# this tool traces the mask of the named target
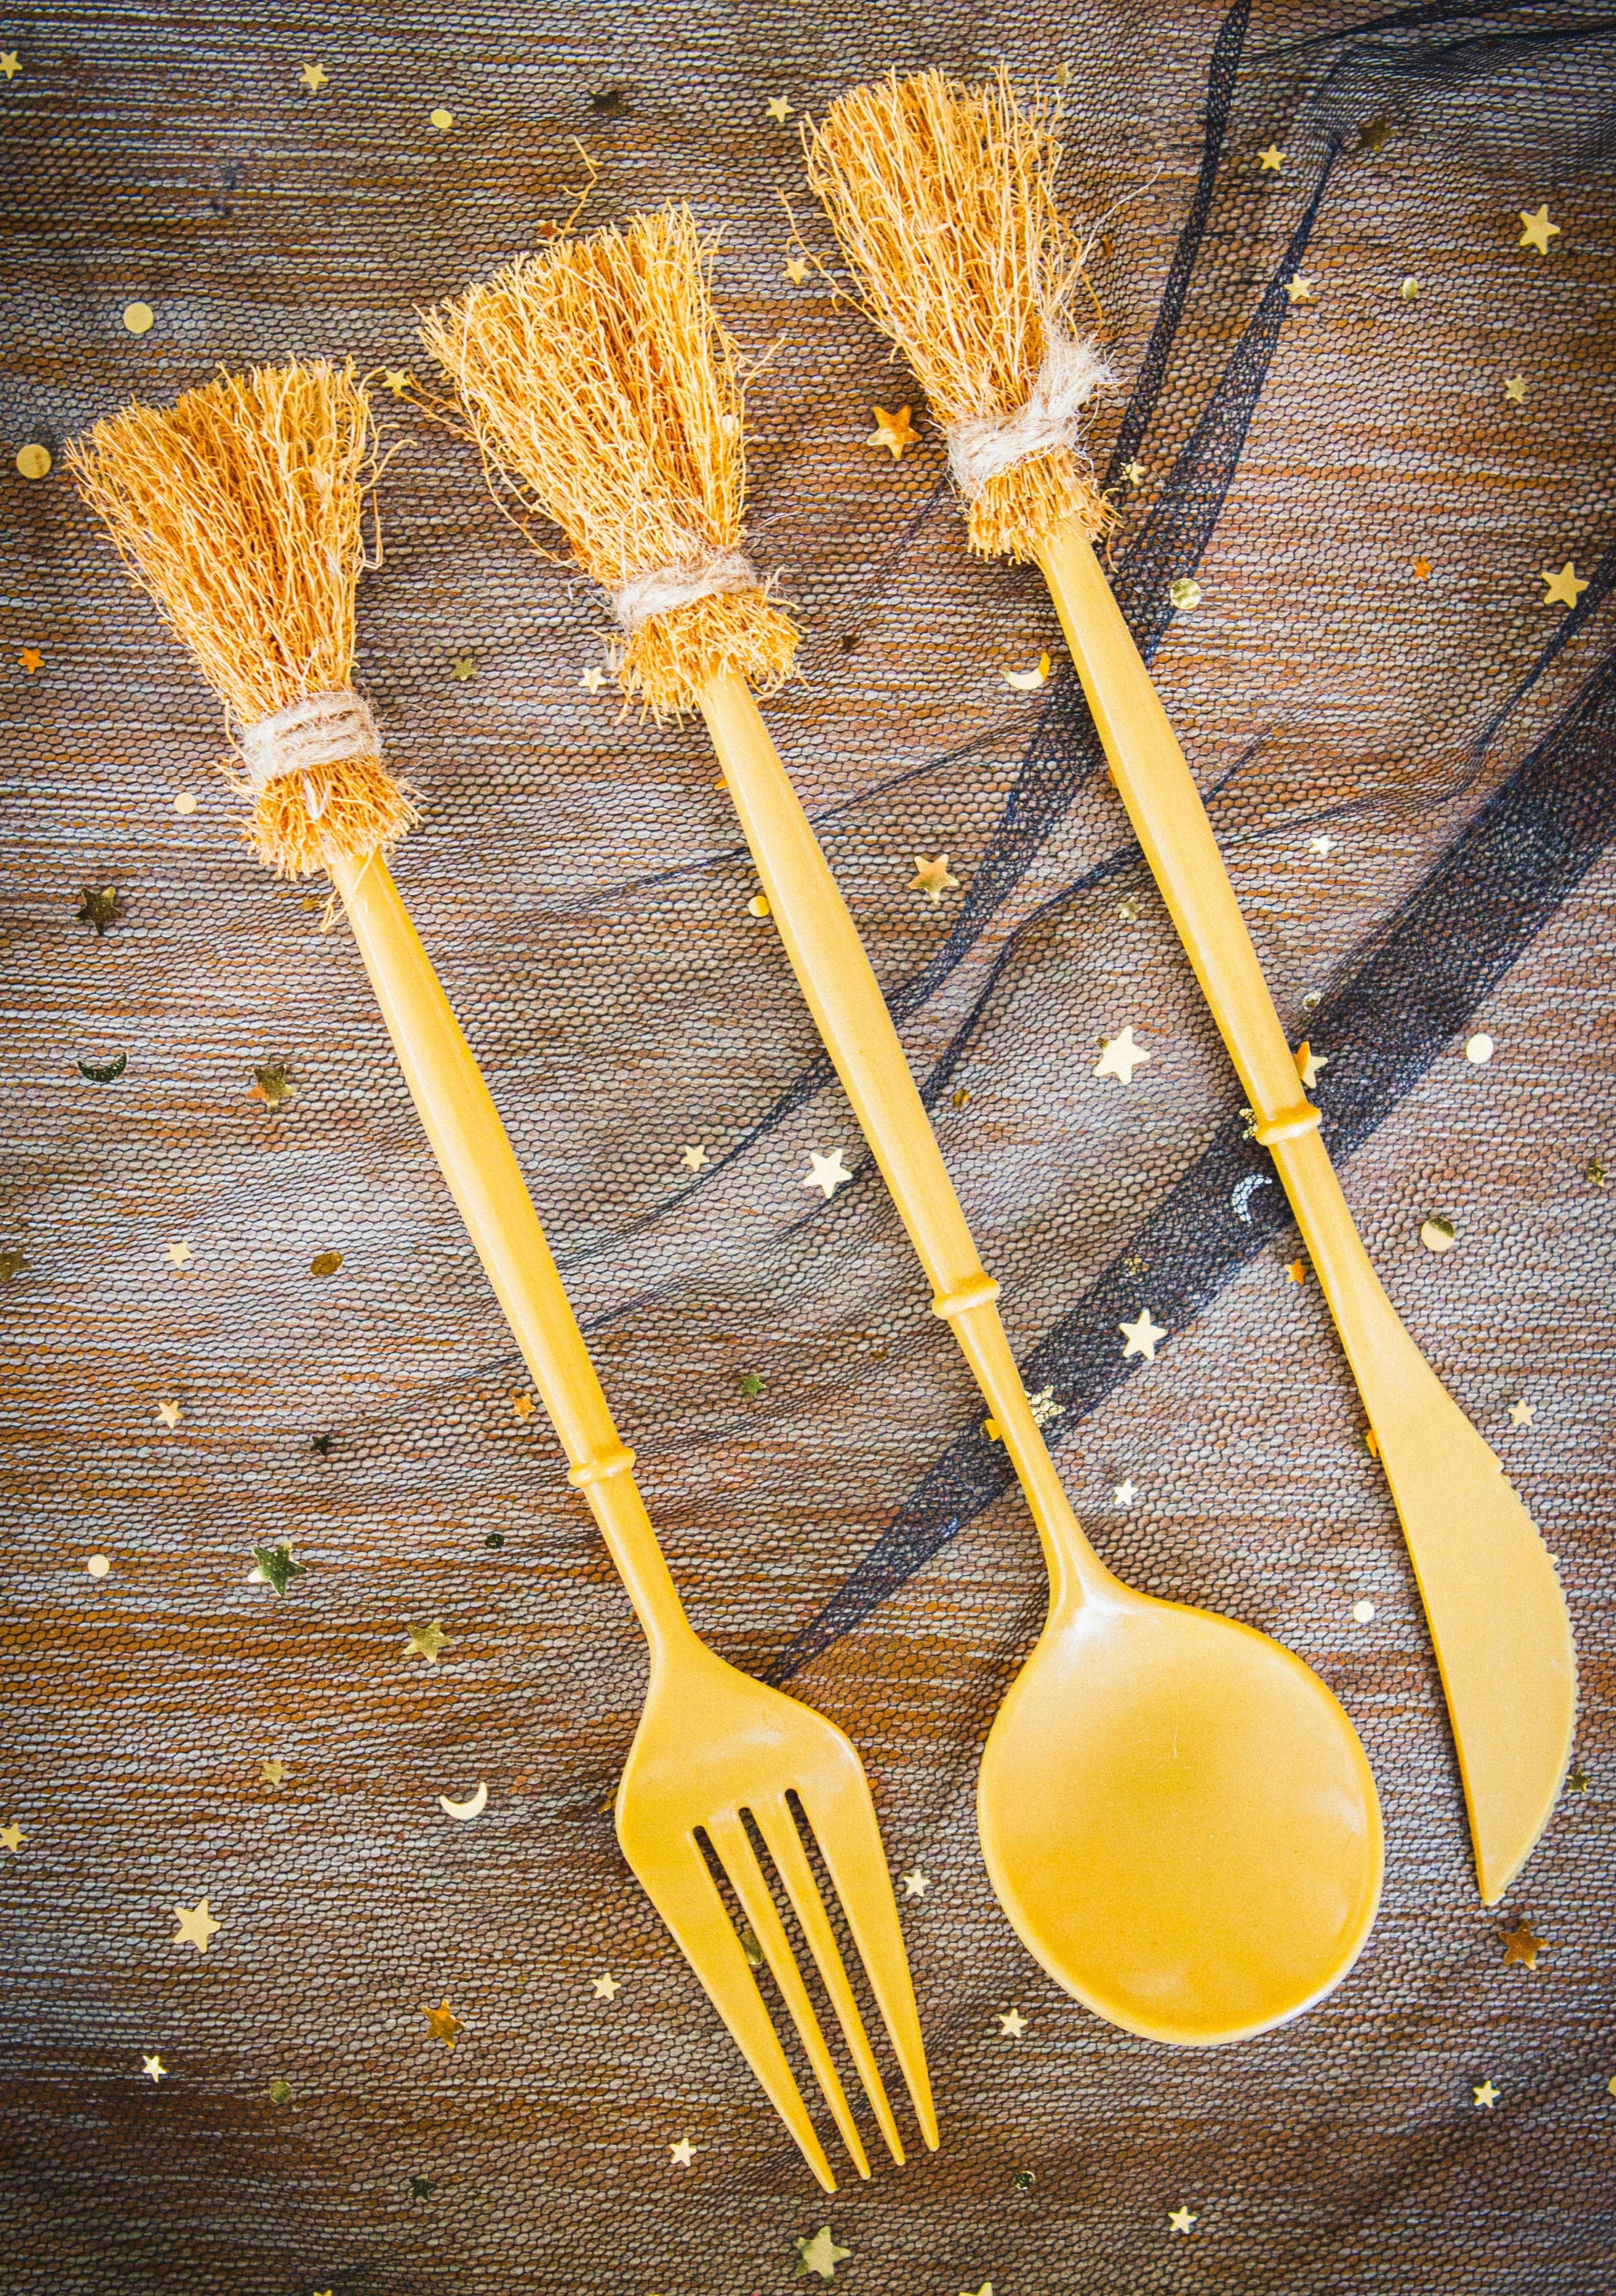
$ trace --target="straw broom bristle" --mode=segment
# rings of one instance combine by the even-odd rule
[[[483,455],[515,490],[562,528],[578,563],[608,592],[656,570],[739,550],[744,536],[744,404],[734,346],[711,301],[710,258],[689,207],[680,205],[524,258],[423,316],[421,340],[454,381]],[[658,720],[693,709],[712,676],[728,670],[766,694],[791,676],[798,635],[792,621],[759,588],[704,596],[652,615],[625,642],[617,676],[625,694],[641,697]]]
[[[1026,403],[1041,365],[1049,327],[1064,320],[1081,278],[1082,250],[1061,219],[1053,188],[1060,155],[1058,104],[1041,94],[1024,110],[1002,66],[994,80],[967,87],[935,71],[852,89],[804,132],[808,176],[858,283],[866,315],[902,349],[945,426],[975,417],[1006,418]],[[1027,560],[1040,537],[1071,517],[1097,533],[1111,521],[1086,456],[1065,447],[1036,455],[991,478],[968,511],[971,548]]]
[[[347,688],[355,662],[355,591],[366,559],[362,529],[364,493],[374,478],[374,439],[368,400],[349,366],[298,363],[231,375],[184,395],[167,411],[135,404],[97,424],[67,457],[83,497],[104,523],[135,580],[151,596],[223,704],[233,730],[254,725],[302,697]],[[247,837],[262,859],[282,874],[296,876],[320,869],[327,848],[357,857],[390,848],[418,818],[409,794],[373,757],[304,767],[271,781],[257,799]]]

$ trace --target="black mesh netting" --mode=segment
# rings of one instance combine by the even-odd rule
[[[8,1203],[1,1289],[12,1462],[4,1613],[8,2290],[706,2296],[779,2289],[827,2221],[849,2296],[1584,2291],[1612,2285],[1610,1099],[1614,17],[1576,6],[854,7],[851,2],[14,12],[4,26]],[[1126,1577],[1279,1636],[1339,1692],[1381,1785],[1389,1830],[1384,1907],[1350,1979],[1295,2027],[1211,2056],[1130,2040],[1041,1977],[988,1891],[974,1834],[973,1777],[988,1722],[1036,1628],[1041,1564],[928,1298],[795,994],[702,737],[621,722],[581,688],[601,612],[491,507],[471,454],[400,402],[382,504],[386,560],[361,594],[361,675],[425,824],[399,876],[502,1105],[698,1628],[742,1666],[788,1678],[861,1743],[894,1869],[925,1871],[904,1908],[944,2147],[826,2202],[617,1856],[608,1810],[644,1683],[641,1644],[422,1142],[349,939],[242,850],[210,701],[94,533],[62,472],[66,439],[135,392],[166,400],[222,363],[347,353],[417,368],[412,311],[532,242],[598,160],[589,220],[686,195],[724,228],[717,283],[750,352],[752,540],[809,630],[804,681],[770,709],[881,974],[1061,1464],[1106,1558]],[[1117,491],[1116,579],[1206,793],[1283,1017],[1329,1060],[1318,1088],[1376,1265],[1412,1331],[1505,1460],[1559,1558],[1579,1638],[1586,1792],[1568,1796],[1506,1907],[1481,1908],[1429,1644],[1385,1488],[1240,1095],[1109,786],[1037,575],[967,559],[935,426],[903,372],[813,275],[785,276],[789,201],[811,247],[830,251],[769,100],[800,114],[886,65],[1070,72],[1070,196],[1105,233],[1094,275],[1127,381],[1097,432]],[[1100,1035],[1131,1023],[1152,1060],[1126,1091],[1091,1075]],[[899,463],[865,444],[872,406],[914,403],[923,442]],[[308,1567],[282,1599],[248,1583],[252,1547],[282,1538]],[[1152,1366],[1121,1360],[1114,1326],[1147,1304],[1172,1334]],[[205,1958],[171,1946],[175,1906],[206,1895],[224,1926]],[[802,1191],[809,1152],[841,1144],[859,1176],[828,1204]],[[935,908],[907,889],[915,854],[946,851],[963,890]],[[1523,1917],[1551,1940],[1535,1972],[1504,1964],[1500,1931]],[[298,1096],[272,1117],[248,1095],[255,1065],[283,1062]],[[1572,611],[1540,603],[1539,568],[1589,580]],[[1001,675],[1049,646],[1057,675],[1024,697]],[[76,918],[85,886],[118,889],[102,935]],[[1547,202],[1562,233],[1540,256],[1514,218]],[[451,1638],[428,1669],[404,1629],[437,1619]],[[446,1995],[466,2030],[452,2054],[426,2030]],[[486,1814],[454,1825],[437,1808],[488,1784]],[[30,483],[12,467],[41,443],[58,458]],[[1169,585],[1194,577],[1199,609],[1172,615]]]

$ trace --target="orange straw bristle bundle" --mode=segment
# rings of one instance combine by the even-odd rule
[[[1081,279],[1082,250],[1061,218],[1053,187],[1060,157],[1058,104],[1040,94],[1024,110],[1003,67],[991,82],[968,87],[935,71],[853,89],[804,135],[809,182],[825,208],[870,319],[903,352],[944,425],[1011,417],[1031,397],[1053,332],[1063,328]],[[1110,522],[1086,455],[1064,445],[1032,455],[988,478],[968,510],[971,548],[1028,560],[1040,537],[1069,518],[1098,533]]]
[[[241,734],[306,696],[338,693],[350,687],[355,659],[355,592],[366,560],[362,530],[364,493],[374,479],[374,439],[368,400],[349,366],[295,363],[221,377],[162,411],[136,404],[98,423],[68,455],[80,492],[224,705],[233,733]],[[328,848],[355,857],[389,849],[418,818],[408,793],[372,755],[306,765],[268,782],[257,797],[248,839],[265,862],[286,876],[317,871]]]
[[[712,306],[710,258],[689,207],[676,206],[523,258],[424,316],[421,340],[453,380],[486,460],[565,532],[577,562],[609,593],[665,568],[694,568],[739,552],[744,537],[743,395],[733,345]],[[760,586],[726,588],[651,612],[626,637],[618,677],[660,719],[694,708],[711,677],[730,671],[767,694],[791,675],[798,633]]]

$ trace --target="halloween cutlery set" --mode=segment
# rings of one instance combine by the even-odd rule
[[[1383,1857],[1377,1792],[1356,1734],[1331,1692],[1289,1651],[1240,1623],[1137,1593],[1108,1570],[1080,1529],[1016,1370],[996,1301],[857,931],[757,706],[791,673],[797,631],[744,552],[744,413],[734,348],[714,309],[708,252],[685,208],[558,240],[426,314],[421,330],[496,480],[554,525],[613,607],[618,684],[654,716],[704,718],[788,958],[918,1259],[935,1313],[962,1349],[1005,1444],[1040,1537],[1050,1586],[1047,1622],[993,1722],[979,1773],[979,1834],[992,1885],[1026,1948],[1075,1997],[1128,2031],[1183,2046],[1240,2040],[1305,2011],[1349,1971],[1375,1916]],[[859,1754],[837,1727],[709,1652],[689,1625],[505,1131],[390,874],[388,858],[415,817],[353,680],[365,498],[377,475],[370,403],[350,369],[297,364],[222,377],[159,411],[135,405],[94,426],[70,455],[79,488],[225,708],[260,857],[283,874],[326,873],[341,901],[430,1144],[649,1641],[649,1691],[616,1802],[622,1849],[823,2185],[835,2178],[774,2021],[793,2033],[859,2174],[869,2167],[838,2064],[854,2069],[893,2157],[904,2150],[858,1997],[873,2002],[925,2143],[938,2142],[924,2052],[888,1870]],[[1037,564],[1047,582],[1116,784],[1283,1183],[1365,1405],[1412,1558],[1447,1693],[1483,1900],[1494,1903],[1529,1856],[1568,1763],[1576,1692],[1570,1624],[1551,1559],[1493,1453],[1444,1390],[1399,1319],[1360,1243],[1188,767],[1108,584],[1101,555],[1111,515],[1080,445],[1087,408],[1111,379],[1100,346],[1075,325],[1087,283],[1054,195],[1057,119],[1044,100],[927,74],[852,91],[804,135],[807,163],[862,308],[912,366],[945,430],[973,549]],[[720,1867],[760,1953],[750,1959],[709,1861]]]

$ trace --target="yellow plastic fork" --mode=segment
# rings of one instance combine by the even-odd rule
[[[444,1175],[569,1460],[569,1480],[584,1493],[647,1636],[651,1661],[646,1705],[616,1798],[616,1831],[624,1853],[825,2190],[837,2183],[700,1843],[705,1834],[754,1933],[859,2176],[870,2175],[867,2153],[747,1823],[755,1825],[810,1952],[893,2159],[902,2163],[904,2149],[791,1803],[800,1804],[846,1920],[928,2147],[939,2141],[918,2018],[886,1861],[859,1754],[840,1729],[796,1702],[747,1677],[706,1649],[686,1619],[565,1291],[494,1103],[382,859],[329,861],[406,1080]]]

